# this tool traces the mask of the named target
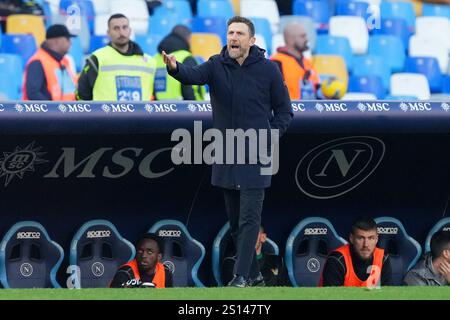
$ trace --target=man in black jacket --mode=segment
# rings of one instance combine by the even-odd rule
[[[255,28],[250,20],[237,16],[228,20],[227,43],[219,55],[212,56],[208,61],[193,68],[178,63],[174,56],[162,53],[170,75],[185,84],[209,85],[213,117],[213,126],[223,137],[224,145],[233,145],[236,135],[230,139],[225,134],[231,132],[266,132],[275,133],[278,137],[286,131],[293,116],[290,99],[280,71],[274,63],[264,57],[264,50],[255,45]],[[272,174],[263,174],[264,162],[260,152],[257,164],[248,161],[253,156],[246,149],[233,146],[234,150],[224,149],[227,159],[226,163],[215,157],[212,168],[212,184],[223,189],[227,214],[230,222],[231,234],[237,249],[237,258],[234,270],[234,276],[229,285],[243,288],[250,283],[257,283],[261,276],[255,254],[255,247],[260,225],[265,189],[270,186]],[[270,142],[263,147],[269,148],[268,158],[277,156],[276,152],[271,152]],[[246,147],[259,146],[261,152],[261,143],[249,141]],[[238,157],[244,155],[245,163],[236,161],[236,152]]]

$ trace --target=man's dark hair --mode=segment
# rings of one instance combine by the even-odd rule
[[[129,19],[124,15],[120,13],[116,13],[118,14],[114,14],[109,17],[108,22],[108,28],[110,24],[110,21],[114,19],[124,18],[128,20],[129,22]]]
[[[172,33],[179,36],[180,37],[185,40],[190,36],[192,32],[191,31],[187,26],[181,24],[177,24],[179,25],[174,26],[170,33]]]
[[[366,231],[375,230],[377,229],[377,225],[375,221],[372,218],[368,217],[362,217],[358,218],[353,222],[352,227],[351,234],[355,234],[357,229]]]
[[[437,232],[432,236],[430,244],[432,258],[436,258],[440,256],[445,249],[450,250],[450,232],[441,230]]]
[[[244,17],[239,16],[235,16],[231,18],[230,18],[227,23],[227,28],[233,23],[243,23],[247,25],[249,29],[250,37],[254,37],[255,35],[255,29],[254,25],[252,21]]]
[[[159,252],[160,253],[162,254],[164,251],[164,243],[162,239],[157,234],[153,233],[143,233],[138,239],[136,243],[136,247],[138,247],[141,241],[146,240],[148,239],[153,240],[157,243]]]

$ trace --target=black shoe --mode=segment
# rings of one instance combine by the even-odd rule
[[[236,275],[235,274],[233,278],[228,284],[228,286],[235,287],[239,287],[241,288],[249,286],[246,280],[243,276]]]
[[[265,282],[262,274],[260,272],[257,277],[249,280],[248,286],[258,286],[260,287],[265,286]]]

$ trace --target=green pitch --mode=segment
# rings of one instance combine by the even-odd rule
[[[370,290],[359,288],[306,288],[270,287],[265,288],[181,288],[159,289],[65,289],[0,289],[0,299],[25,299],[30,300],[34,299],[45,300],[108,300],[112,299],[123,300],[127,299],[138,300],[142,299],[157,300],[324,300],[328,299],[335,300],[410,300],[418,299],[450,300],[450,287],[385,287],[381,289]]]

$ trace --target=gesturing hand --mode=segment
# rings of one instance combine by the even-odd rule
[[[177,67],[177,61],[174,55],[167,55],[165,51],[162,51],[163,60],[165,64],[169,67],[169,70],[175,70]]]

